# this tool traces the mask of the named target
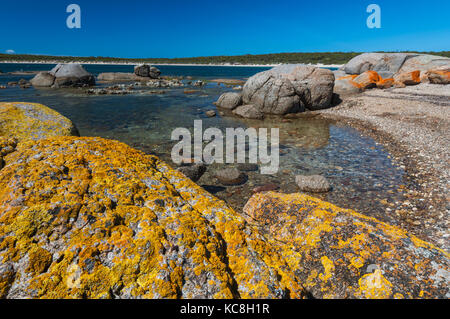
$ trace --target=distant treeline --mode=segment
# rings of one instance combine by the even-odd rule
[[[175,64],[271,64],[286,63],[337,64],[344,64],[354,57],[360,54],[359,52],[323,52],[321,53],[282,53],[272,54],[250,55],[252,54],[233,56],[213,56],[201,57],[179,58],[141,58],[137,59],[129,58],[99,57],[81,57],[59,56],[34,55],[0,54],[0,61],[23,61],[52,62],[68,62],[72,61],[89,62],[120,63],[134,63],[139,64],[143,63],[156,64],[172,63]],[[407,51],[411,53],[422,53],[450,57],[450,51],[432,52],[417,52]]]

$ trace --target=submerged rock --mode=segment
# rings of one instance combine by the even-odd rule
[[[205,112],[205,115],[209,117],[214,117],[216,116],[216,112],[213,110],[209,110]]]
[[[287,64],[276,67],[268,71],[260,72],[248,79],[243,89],[243,103],[253,105],[263,113],[280,115],[305,111],[305,109],[314,110],[322,109],[330,107],[332,99],[334,83],[335,78],[332,71],[304,65],[292,64]]]
[[[79,136],[78,130],[71,121],[57,112],[41,104],[24,102],[0,102],[0,136],[19,139],[29,139],[36,140],[54,136]]]
[[[195,164],[190,166],[185,166],[178,168],[178,172],[179,171],[194,182],[197,182],[203,175],[206,171],[208,167],[204,164]]]
[[[315,193],[323,192],[327,192],[331,190],[331,186],[326,178],[320,175],[313,175],[309,176],[305,175],[298,175],[295,177],[295,181],[300,190],[310,192],[317,192]]]
[[[235,185],[239,185],[244,184],[247,180],[247,175],[244,173],[235,168],[229,168],[225,169],[219,170],[215,172],[215,177],[218,179],[221,184],[229,186]]]
[[[299,280],[313,298],[448,298],[450,278],[449,259],[450,255],[442,250],[411,235],[397,227],[392,226],[350,210],[341,208],[303,194],[281,194],[270,192],[255,194],[243,208],[248,222],[255,225],[269,240],[274,245],[274,249],[287,258],[291,270],[298,275]]]

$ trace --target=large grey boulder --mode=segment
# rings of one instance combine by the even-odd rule
[[[134,73],[138,76],[143,77],[147,77],[155,79],[159,78],[160,74],[161,74],[160,70],[155,67],[149,65],[143,64],[142,65],[138,65],[134,67]]]
[[[307,109],[312,110],[324,109],[331,105],[335,77],[332,71],[304,65],[296,64],[288,64],[279,66],[267,71],[261,72],[248,79],[243,89],[243,103],[253,105],[262,112],[268,114],[276,114],[280,115],[291,113],[303,112]]]
[[[79,64],[57,64],[49,73],[55,77],[55,80],[52,86],[55,87],[80,87],[91,86],[95,85],[95,78],[92,74],[88,72]]]
[[[399,73],[410,72],[418,70],[421,71],[426,71],[447,66],[450,67],[450,58],[432,55],[417,55],[406,60],[404,64],[400,67]]]
[[[450,65],[450,60],[449,58],[432,55],[409,53],[365,53],[352,58],[342,69],[348,74],[360,74],[370,70],[376,71],[382,78],[392,78],[395,74],[416,71],[416,70],[425,71],[446,65]]]
[[[391,78],[401,67],[407,58],[414,56],[414,54],[402,53],[365,53],[355,57],[348,62],[344,67],[344,71],[348,74],[360,74],[370,70],[376,71],[378,74],[384,78]]]
[[[214,104],[219,107],[222,108],[232,110],[242,104],[242,95],[241,93],[227,92],[222,94],[219,98]]]
[[[56,88],[61,87],[82,87],[95,85],[95,78],[92,74],[88,72],[79,64],[59,64],[50,71],[48,72],[39,72],[30,82],[33,86],[38,87],[52,87]]]
[[[39,72],[34,78],[30,80],[30,83],[35,87],[50,87],[54,84],[55,78],[55,76],[48,72]]]

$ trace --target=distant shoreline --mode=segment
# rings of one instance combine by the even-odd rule
[[[143,63],[121,62],[94,62],[72,61],[69,62],[53,61],[0,61],[0,64],[44,64],[73,63],[91,65],[138,65]],[[205,66],[218,67],[216,66],[225,67],[275,67],[283,64],[282,63],[276,64],[226,64],[228,63],[221,64],[217,64],[183,63],[148,63],[149,65],[160,66]],[[300,63],[303,64],[317,67],[330,68],[340,68],[343,64],[332,64],[328,65],[322,64],[310,64]]]

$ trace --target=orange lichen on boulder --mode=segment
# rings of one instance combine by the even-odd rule
[[[359,75],[353,79],[353,82],[357,83],[363,89],[367,89],[371,88],[376,87],[376,83],[380,81],[382,79],[376,71],[369,70]]]
[[[394,78],[395,82],[401,83],[405,85],[415,85],[421,83],[420,72],[419,70],[414,70],[416,71],[406,72],[400,73],[395,75]]]
[[[424,72],[424,77],[426,77],[430,83],[435,84],[450,84],[450,67],[447,66],[436,69],[430,70]]]
[[[412,298],[448,297],[450,277],[449,264],[449,254],[432,245],[420,240],[397,227],[391,226],[351,210],[343,209],[304,194],[283,194],[268,192],[254,195],[245,206],[244,212],[247,216],[247,221],[257,227],[266,237],[277,251],[286,258],[292,271],[297,274],[307,292],[317,298],[392,298],[400,296]]]
[[[237,214],[223,202],[215,198],[197,185],[153,156],[147,155],[118,142],[95,138],[59,137],[19,143],[15,151],[7,155],[7,164],[0,172],[0,296],[8,298],[216,298],[283,298],[289,296],[299,298],[304,295],[301,286],[283,258]]]
[[[71,121],[57,112],[41,104],[25,102],[0,102],[0,136],[19,139],[31,139],[35,140],[55,136],[75,136],[79,135],[77,129]]]
[[[398,228],[302,194],[258,193],[245,206],[246,219],[184,176],[154,156],[144,154],[119,142],[99,138],[53,137],[36,141],[24,139],[17,144],[14,139],[0,138],[0,147],[7,164],[0,172],[0,298],[301,298],[309,296],[328,298],[354,297],[358,298],[445,297],[449,286],[448,254]]]
[[[385,79],[380,78],[380,79],[376,84],[377,88],[381,89],[385,89],[390,88],[393,86],[394,86],[394,82],[395,82],[393,78],[389,78]]]

